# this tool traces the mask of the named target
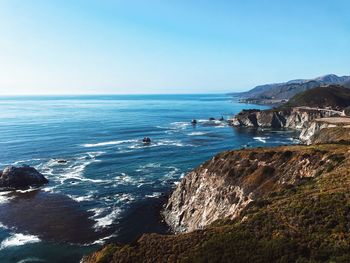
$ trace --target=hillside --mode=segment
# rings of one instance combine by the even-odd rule
[[[302,79],[294,80],[283,83],[268,84],[264,85],[258,86],[249,91],[240,93],[236,93],[235,95],[244,98],[252,100],[259,99],[278,99],[280,100],[289,99],[295,95],[306,90],[325,85],[341,85],[350,82],[350,76],[338,76],[333,74],[329,74],[324,76],[312,79]]]
[[[327,107],[334,108],[345,108],[350,106],[350,89],[337,85],[329,85],[331,86],[320,87],[314,88],[300,93],[291,98],[287,103],[282,106],[287,107],[298,107],[303,106],[319,108],[323,108]]]
[[[92,263],[101,262],[350,262],[350,194],[348,190],[350,186],[350,155],[347,144],[322,144],[309,146],[288,146],[272,148],[229,151],[220,154],[202,165],[185,177],[172,195],[165,211],[174,214],[173,227],[186,231],[201,228],[191,232],[173,235],[146,234],[130,245],[112,244],[85,258],[84,262]],[[204,225],[200,218],[208,213],[219,216],[217,221],[210,220]],[[241,195],[237,195],[237,187],[241,188]],[[180,207],[184,209],[180,214],[176,214]],[[219,205],[225,201],[226,209]],[[202,205],[208,202],[209,206]]]

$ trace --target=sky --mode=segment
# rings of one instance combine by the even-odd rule
[[[98,0],[0,0],[0,95],[67,94],[124,94],[169,93],[216,93],[246,90],[260,84],[286,81],[297,78],[311,78],[330,73],[341,75],[350,75],[350,1],[346,0],[217,0],[126,0],[122,1]]]

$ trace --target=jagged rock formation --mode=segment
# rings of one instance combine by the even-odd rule
[[[6,167],[3,171],[0,171],[0,187],[3,188],[13,188],[17,189],[22,188],[26,188],[30,186],[38,186],[43,184],[48,183],[48,180],[40,173],[34,168],[29,166],[25,166],[20,167],[10,166]]]
[[[279,109],[265,110],[262,111],[258,110],[244,110],[242,111],[229,121],[233,126],[246,127],[259,127],[278,128],[282,128],[301,129],[307,127],[309,123],[316,119],[328,117],[337,117],[342,115],[342,112],[338,111],[323,109],[315,109],[304,107],[296,107],[294,108],[277,110]]]
[[[349,204],[350,174],[348,170],[350,163],[350,154],[348,145],[340,144],[323,144],[308,146],[290,146],[262,149],[255,149],[225,152],[218,155],[184,177],[182,183],[178,185],[170,198],[165,211],[165,217],[175,230],[188,232],[175,235],[146,234],[136,241],[129,245],[116,244],[107,246],[87,257],[82,261],[87,263],[106,262],[350,262],[350,242],[349,227],[350,208]],[[202,229],[190,232],[189,231],[198,228]],[[222,207],[222,202],[227,205]]]
[[[334,117],[332,118],[326,118],[316,119],[303,128],[300,134],[300,138],[304,143],[309,144],[332,143],[345,142],[350,141],[350,118],[342,117]]]
[[[288,185],[298,184],[302,179],[313,177],[319,172],[324,170],[328,161],[324,161],[320,166],[320,160],[326,158],[323,153],[316,151],[309,153],[296,151],[291,147],[287,149],[281,148],[245,150],[224,152],[216,156],[188,174],[176,188],[169,199],[164,212],[164,216],[167,223],[172,227],[175,232],[186,232],[201,229],[218,219],[227,218],[233,219],[238,216],[243,209],[252,201],[262,195],[275,190],[280,189]]]

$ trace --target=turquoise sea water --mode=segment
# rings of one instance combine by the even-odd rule
[[[0,169],[10,164],[17,165],[26,164],[34,166],[50,180],[49,184],[39,189],[0,193],[0,262],[78,262],[83,255],[98,248],[102,244],[109,241],[129,242],[146,232],[166,232],[168,228],[160,221],[159,210],[166,196],[179,180],[190,170],[220,151],[231,149],[238,149],[248,145],[252,147],[272,145],[290,144],[296,135],[294,131],[243,129],[232,128],[222,121],[208,121],[209,116],[219,119],[222,115],[225,119],[245,108],[262,108],[266,107],[240,104],[225,95],[127,95],[123,96],[71,96],[49,97],[0,97]],[[146,147],[141,141],[146,135],[152,139],[152,143]],[[199,121],[195,127],[189,123],[194,118]],[[57,159],[65,159],[66,163],[58,163]]]

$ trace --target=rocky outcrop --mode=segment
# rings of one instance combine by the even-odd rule
[[[339,111],[324,109],[316,109],[304,107],[298,107],[294,108],[281,110],[272,109],[274,110],[243,110],[228,122],[233,126],[240,127],[248,127],[281,128],[287,128],[300,130],[301,132],[299,139],[303,142],[309,144],[311,143],[311,137],[320,130],[326,127],[332,127],[326,123],[326,125],[315,121],[323,118],[338,117],[343,116],[343,113]]]
[[[350,211],[349,206],[349,194],[350,178],[348,168],[350,164],[350,154],[348,144],[323,144],[309,146],[301,145],[280,147],[265,149],[255,149],[223,152],[184,177],[171,196],[164,213],[166,221],[178,232],[189,232],[173,235],[145,234],[130,244],[110,244],[83,258],[83,263],[112,262],[256,262],[303,262],[348,262],[350,257],[350,236],[348,235]],[[221,202],[226,203],[226,207],[221,206]],[[212,221],[209,216],[214,217]]]
[[[3,188],[12,188],[17,189],[26,188],[32,186],[39,186],[43,184],[48,183],[48,180],[40,173],[34,168],[29,166],[16,167],[14,166],[8,166],[2,171],[0,171],[0,187]]]
[[[305,178],[309,178],[321,173],[330,161],[322,152],[310,150],[301,152],[299,148],[290,147],[286,148],[281,147],[277,148],[231,151],[222,153],[216,156],[185,176],[170,197],[163,213],[166,221],[172,228],[176,232],[188,232],[197,229],[201,229],[219,219],[228,218],[232,219],[237,217],[247,206],[252,201],[265,194],[287,186],[297,184]]]
[[[310,125],[304,127],[301,131],[300,135],[300,139],[305,143],[309,145],[310,144],[333,143],[346,142],[350,141],[350,118],[344,117],[334,117],[332,118],[326,118],[316,119],[308,124]]]
[[[342,113],[338,111],[323,109],[315,109],[303,107],[297,107],[297,108],[278,110],[274,109],[270,110],[244,110],[242,111],[229,121],[232,126],[247,127],[254,127],[277,128],[284,128],[301,129],[307,126],[311,122],[316,119],[328,117],[337,117],[342,115]]]

